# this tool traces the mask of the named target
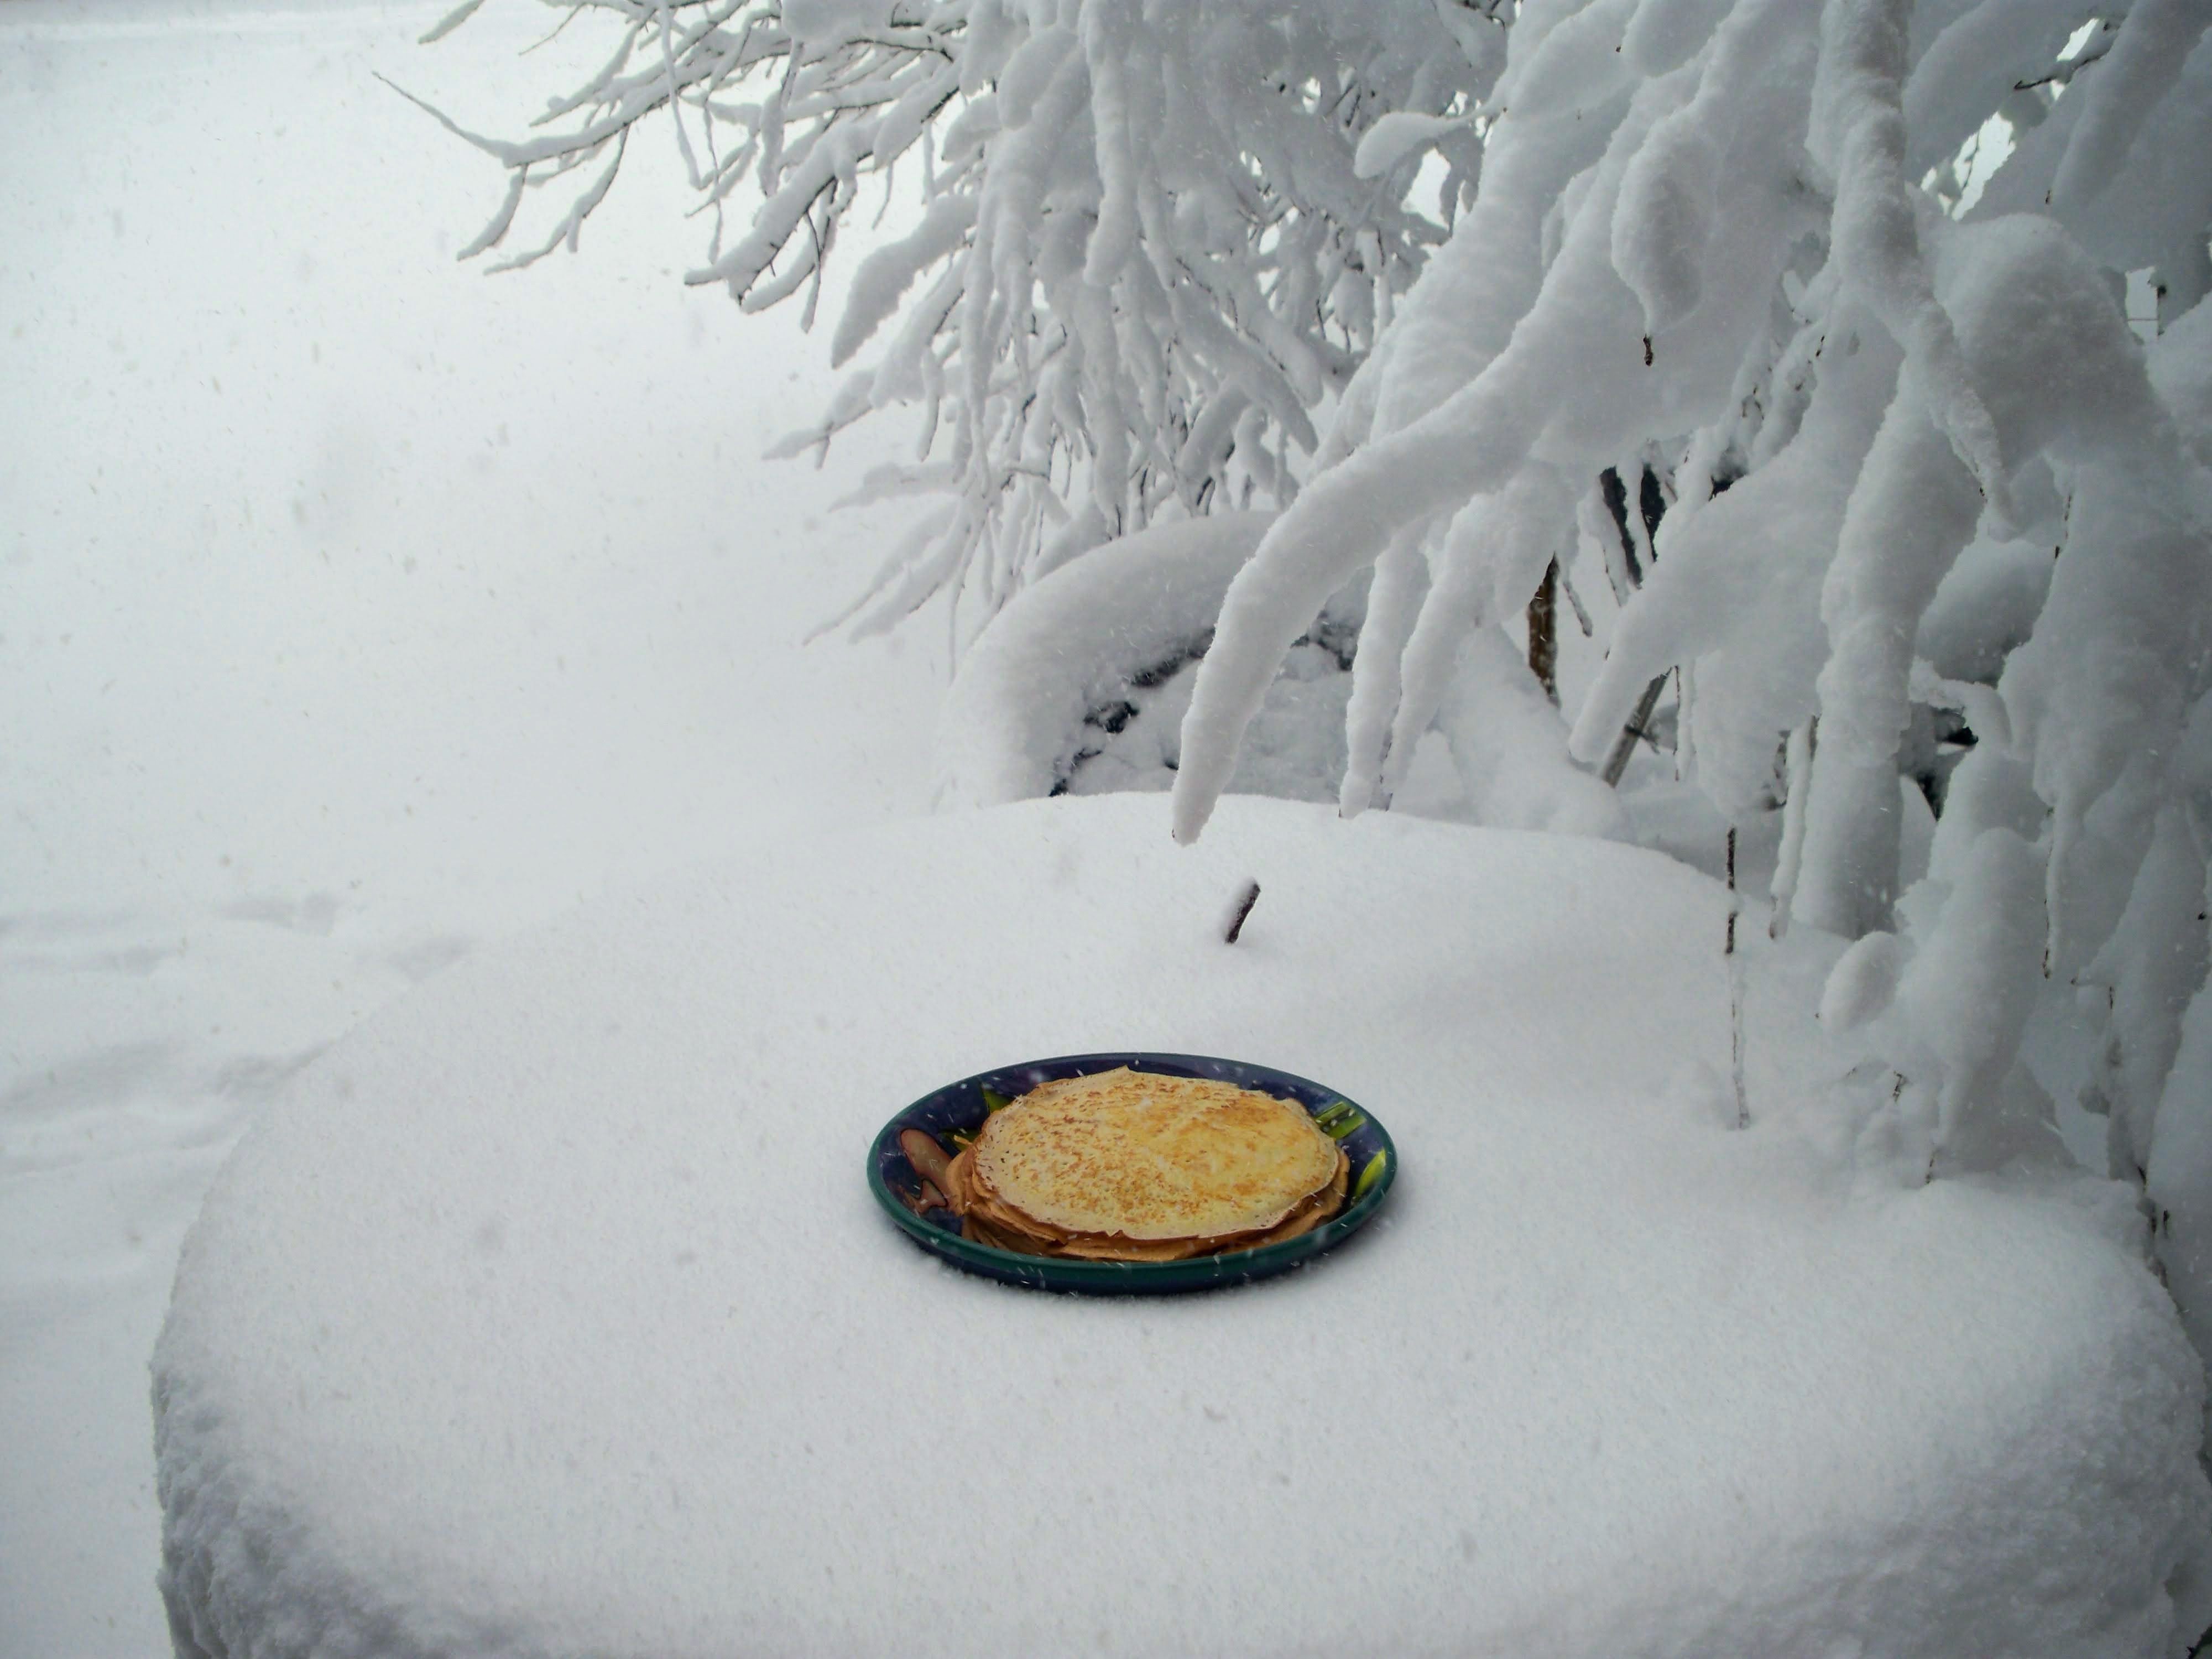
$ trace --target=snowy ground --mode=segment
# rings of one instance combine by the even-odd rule
[[[1540,1654],[1554,1659],[2178,1656],[2205,1624],[2212,1495],[2197,1466],[2200,1368],[2145,1264],[2131,1194],[2077,1173],[1924,1182],[1885,1088],[1829,1090],[1850,1056],[1759,984],[1746,1061],[1753,1127],[1733,1127],[1723,888],[1647,850],[1234,797],[1200,847],[1172,846],[1164,799],[1129,793],[928,817],[696,867],[475,957],[333,1045],[240,1147],[192,1231],[155,1361],[174,1612],[208,1656],[700,1656]],[[1143,1047],[1255,1056],[1344,1091],[1391,1129],[1401,1171],[1382,1215],[1335,1255],[1269,1285],[1183,1298],[1076,1300],[980,1282],[921,1253],[873,1207],[860,1166],[889,1113],[951,1078],[1031,1056]],[[1215,920],[1248,878],[1262,894],[1234,947]]]
[[[411,44],[442,7],[15,2],[0,17],[0,1656],[88,1659],[165,1653],[145,1370],[183,1229],[240,1127],[300,1061],[397,993],[491,938],[607,884],[683,861],[778,822],[868,820],[920,803],[942,654],[927,635],[861,647],[799,640],[873,567],[875,518],[824,519],[836,477],[753,459],[825,390],[819,346],[674,280],[698,252],[671,169],[652,155],[585,237],[581,258],[493,280],[452,260],[497,200],[498,173],[371,78],[373,70],[507,131],[566,71],[514,53],[542,24],[537,8],[493,8],[440,48]]]

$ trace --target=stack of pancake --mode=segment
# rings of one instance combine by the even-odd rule
[[[1141,1073],[1125,1068],[1045,1084],[994,1114],[973,1143],[945,1170],[946,1196],[974,1240],[1024,1254],[1125,1261],[1170,1261],[1278,1242],[1312,1230],[1343,1207],[1349,1163],[1334,1141],[1297,1104],[1216,1080]]]

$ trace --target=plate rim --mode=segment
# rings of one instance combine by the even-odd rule
[[[1399,1152],[1387,1126],[1364,1104],[1334,1087],[1274,1066],[1227,1056],[1153,1050],[1115,1050],[1024,1058],[991,1066],[938,1085],[906,1104],[879,1127],[867,1145],[865,1173],[878,1207],[916,1244],[962,1270],[1028,1288],[1095,1295],[1228,1287],[1284,1273],[1339,1244],[1370,1220],[1385,1201],[1399,1172]],[[1030,1255],[964,1238],[926,1221],[890,1191],[880,1168],[886,1143],[901,1129],[908,1113],[951,1091],[1029,1066],[1080,1066],[1103,1061],[1097,1070],[1136,1062],[1232,1066],[1266,1074],[1352,1107],[1380,1139],[1383,1167],[1371,1188],[1321,1226],[1293,1238],[1237,1250],[1158,1262],[1099,1261]],[[1315,1109],[1295,1102],[1311,1116]]]

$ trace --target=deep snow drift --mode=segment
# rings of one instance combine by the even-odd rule
[[[1126,795],[1026,804],[787,846],[601,902],[452,969],[324,1054],[240,1145],[189,1239],[156,1368],[170,1601],[189,1654],[455,1654],[1541,1652],[1547,1654],[2170,1654],[2202,1626],[2212,1498],[2195,1458],[2202,1382],[2120,1187],[2063,1170],[1929,1184],[1890,1151],[1884,1101],[1783,1082],[1833,1074],[1838,1054],[1755,1008],[1751,1130],[1734,1133],[1706,1085],[1729,1045],[1720,889],[1647,851],[1232,798],[1200,848],[1172,848],[1164,800]],[[1069,1300],[971,1280],[920,1254],[872,1207],[861,1161],[882,1120],[938,1082],[1019,1058],[1124,1045],[1258,1058],[1342,1087],[1392,1128],[1403,1171],[1384,1218],[1315,1268],[1267,1285],[1155,1304]],[[1264,891],[1237,946],[1212,931],[1224,897],[1250,875]]]

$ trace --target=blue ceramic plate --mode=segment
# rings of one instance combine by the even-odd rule
[[[1148,1053],[1111,1053],[1058,1057],[1004,1066],[945,1086],[914,1103],[884,1126],[872,1146],[866,1167],[871,1190],[890,1218],[922,1246],[966,1271],[1030,1287],[1093,1294],[1139,1294],[1185,1291],[1245,1282],[1280,1273],[1330,1249],[1362,1226],[1381,1208],[1396,1172],[1396,1151],[1385,1128],[1366,1110],[1320,1084],[1266,1066],[1206,1056]],[[1125,1066],[1164,1075],[1214,1079],[1298,1103],[1343,1147],[1349,1162],[1348,1203],[1343,1211],[1312,1232],[1258,1248],[1164,1262],[1110,1262],[1031,1256],[967,1239],[951,1210],[922,1208],[921,1179],[901,1147],[902,1133],[918,1128],[953,1156],[981,1127],[992,1111],[1046,1082]]]

